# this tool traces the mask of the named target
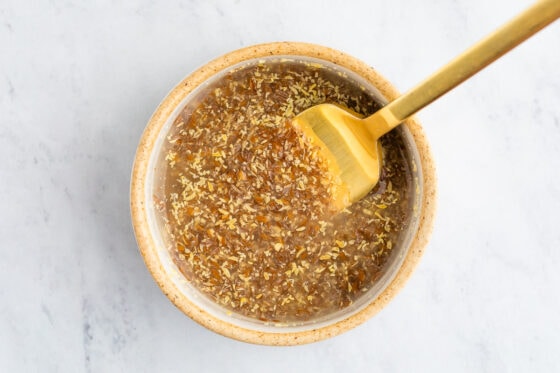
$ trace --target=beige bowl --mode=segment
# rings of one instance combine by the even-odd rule
[[[291,345],[309,343],[337,335],[362,323],[382,309],[404,285],[419,261],[432,229],[435,208],[436,186],[435,173],[430,150],[420,125],[414,118],[407,120],[401,130],[409,139],[409,146],[415,155],[414,163],[418,167],[416,185],[419,192],[416,199],[414,224],[410,225],[406,247],[402,247],[397,259],[392,261],[389,270],[379,281],[376,291],[367,294],[357,306],[324,320],[298,325],[277,325],[243,319],[221,309],[199,293],[187,281],[176,268],[164,244],[155,218],[152,199],[154,186],[155,164],[166,131],[194,90],[216,74],[244,61],[271,56],[299,56],[327,61],[355,73],[377,89],[382,99],[390,101],[397,97],[398,93],[393,86],[373,69],[362,62],[344,53],[321,46],[303,43],[281,42],[253,46],[232,52],[214,60],[194,72],[173,89],[159,106],[146,127],[137,150],[131,181],[131,204],[132,220],[137,241],[146,264],[161,289],[180,310],[202,325],[225,336],[252,343],[275,345]]]

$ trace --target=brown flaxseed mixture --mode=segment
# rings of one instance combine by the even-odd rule
[[[186,107],[174,122],[164,146],[164,199],[156,201],[167,229],[171,254],[180,270],[201,292],[229,310],[251,318],[274,322],[301,322],[327,315],[351,305],[375,283],[408,221],[410,176],[401,139],[397,134],[390,134],[383,139],[384,161],[380,182],[368,196],[341,212],[336,212],[331,204],[331,189],[337,182],[328,171],[328,165],[304,137],[290,125],[289,119],[310,106],[325,102],[342,104],[362,114],[372,113],[379,107],[372,96],[338,71],[316,64],[276,59],[269,59],[237,67],[199,92],[194,103]]]

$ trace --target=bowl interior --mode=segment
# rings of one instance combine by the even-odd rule
[[[361,89],[374,100],[384,105],[388,100],[370,82],[348,69],[325,60],[305,56],[281,55],[271,57],[262,57],[246,60],[228,67],[204,81],[181,98],[164,122],[151,149],[144,184],[144,195],[147,224],[154,243],[153,251],[155,252],[160,269],[178,292],[179,296],[185,298],[198,309],[204,310],[210,318],[245,329],[262,332],[275,333],[296,333],[308,331],[334,324],[348,318],[362,310],[379,296],[394,278],[407,254],[412,241],[418,230],[420,205],[422,205],[423,185],[422,169],[418,150],[413,137],[406,126],[399,126],[395,131],[397,136],[404,145],[409,181],[409,215],[405,230],[401,234],[377,282],[351,305],[339,311],[310,320],[286,323],[268,322],[246,317],[220,306],[202,293],[186,279],[175,263],[170,253],[170,243],[161,215],[155,207],[154,200],[165,198],[163,186],[165,179],[165,169],[163,165],[165,141],[176,119],[185,108],[197,104],[206,93],[213,89],[213,85],[227,74],[264,61],[298,63],[303,65],[308,64],[328,70]]]

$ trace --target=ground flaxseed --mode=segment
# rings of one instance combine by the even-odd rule
[[[171,254],[182,273],[203,293],[225,308],[251,318],[275,322],[300,322],[327,315],[349,306],[370,288],[379,277],[408,219],[410,177],[401,138],[393,132],[383,138],[384,162],[379,183],[368,196],[339,213],[331,205],[331,189],[337,182],[331,174],[325,160],[317,156],[317,150],[288,121],[307,107],[326,102],[341,104],[363,114],[368,114],[378,109],[378,104],[364,89],[350,83],[344,74],[317,64],[276,59],[263,61],[236,68],[205,88],[195,103],[186,107],[174,122],[164,147],[164,198],[156,203],[167,228]]]

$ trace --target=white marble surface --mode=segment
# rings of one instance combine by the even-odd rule
[[[230,50],[260,42],[286,40],[314,42],[341,49],[373,65],[404,91],[470,44],[530,4],[530,0],[409,0],[344,2],[287,0],[276,3],[252,0],[222,1],[35,1],[2,0],[0,7],[0,372],[203,372],[225,371],[386,372],[549,372],[560,371],[560,218],[560,22],[552,26],[420,114],[435,153],[439,177],[439,213],[433,237],[421,264],[405,288],[385,310],[362,326],[334,339],[302,347],[278,348],[249,345],[221,337],[197,325],[172,306],[150,277],[138,252],[130,224],[128,204],[129,175],[136,144],[153,109],[172,86],[199,65]]]

